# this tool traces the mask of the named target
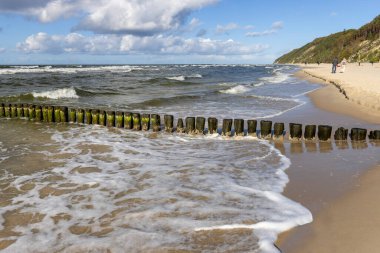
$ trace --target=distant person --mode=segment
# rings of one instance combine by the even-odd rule
[[[336,69],[338,64],[338,59],[336,56],[333,60],[332,65],[332,73],[336,73]]]
[[[317,61],[318,67],[320,65],[320,61]]]
[[[347,62],[346,58],[344,58],[341,63],[341,66],[340,73],[344,73],[345,71],[346,66]]]

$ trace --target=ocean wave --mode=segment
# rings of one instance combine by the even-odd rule
[[[278,84],[278,83],[282,83],[289,79],[290,78],[290,74],[284,73],[277,71],[273,71],[273,75],[272,76],[264,77],[259,78],[259,80],[263,81],[267,83]]]
[[[219,91],[222,93],[229,94],[239,94],[248,92],[251,89],[243,85],[237,85],[237,86],[224,90]]]
[[[73,73],[92,72],[107,71],[117,73],[126,73],[140,70],[144,70],[144,68],[139,66],[124,65],[112,66],[83,66],[81,65],[65,67],[66,66],[39,66],[11,66],[11,68],[4,68],[0,69],[0,75],[5,75],[23,73],[64,73],[68,74]]]
[[[79,97],[76,92],[76,90],[72,87],[68,88],[64,88],[50,91],[36,92],[32,92],[33,97],[38,98],[38,97],[43,98],[55,99],[68,98],[79,98]]]
[[[202,78],[202,75],[198,74],[194,74],[192,75],[184,76],[182,75],[178,76],[166,77],[166,79],[173,80],[181,81],[185,81],[186,79],[195,78]]]

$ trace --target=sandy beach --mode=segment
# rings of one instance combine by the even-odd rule
[[[364,143],[358,144],[347,142],[326,144],[318,149],[310,149],[310,144],[298,145],[298,153],[295,148],[289,147],[290,152],[284,151],[293,163],[287,171],[290,181],[285,190],[284,194],[306,206],[313,214],[313,222],[304,226],[298,227],[280,236],[277,245],[284,252],[375,252],[379,246],[378,235],[380,231],[380,221],[377,215],[380,211],[380,204],[374,200],[380,192],[378,184],[380,177],[379,143]],[[380,118],[380,112],[376,106],[376,101],[379,101],[380,94],[379,89],[380,71],[379,67],[366,64],[359,67],[351,64],[347,66],[345,73],[330,74],[330,65],[308,65],[295,75],[313,83],[317,82],[326,85],[308,95],[313,104],[291,114],[299,114],[299,120],[310,118],[306,116],[312,114],[314,121],[354,127],[354,125],[371,129],[379,128]],[[347,98],[342,91],[346,92]],[[362,102],[369,98],[367,102]]]

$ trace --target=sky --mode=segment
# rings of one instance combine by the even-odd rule
[[[120,0],[0,0],[0,64],[6,65],[15,64],[115,64],[186,64],[190,63],[203,64],[262,64],[271,63],[283,54],[310,42],[315,38],[352,28],[358,28],[371,20],[380,14],[380,0],[321,0],[317,1],[301,0]]]

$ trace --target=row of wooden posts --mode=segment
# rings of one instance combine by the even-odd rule
[[[13,118],[26,118],[37,122],[60,123],[96,124],[104,126],[147,131],[150,129],[155,132],[161,131],[161,118],[159,114],[145,114],[117,111],[107,111],[95,109],[81,109],[69,108],[65,106],[31,105],[27,104],[0,104],[0,117]],[[224,136],[243,136],[246,134],[250,136],[257,136],[264,139],[270,139],[283,140],[285,133],[285,123],[276,123],[272,124],[273,121],[265,120],[260,121],[260,131],[257,130],[257,120],[247,120],[247,132],[244,131],[244,119],[223,119],[221,133]],[[293,140],[315,140],[317,135],[319,141],[327,141],[331,139],[332,131],[332,126],[324,125],[306,125],[303,132],[303,124],[293,123],[289,123],[289,138]],[[206,117],[187,117],[184,122],[182,118],[178,118],[176,128],[174,128],[174,119],[173,115],[164,115],[164,131],[169,132],[177,131],[178,133],[199,134],[205,134]],[[354,141],[362,141],[367,139],[367,130],[360,128],[352,128],[349,137]],[[218,133],[218,119],[210,116],[207,120],[208,124],[207,132],[210,134]],[[348,140],[348,129],[341,127],[334,132],[334,140]],[[369,139],[374,140],[380,140],[380,130],[369,131]]]

